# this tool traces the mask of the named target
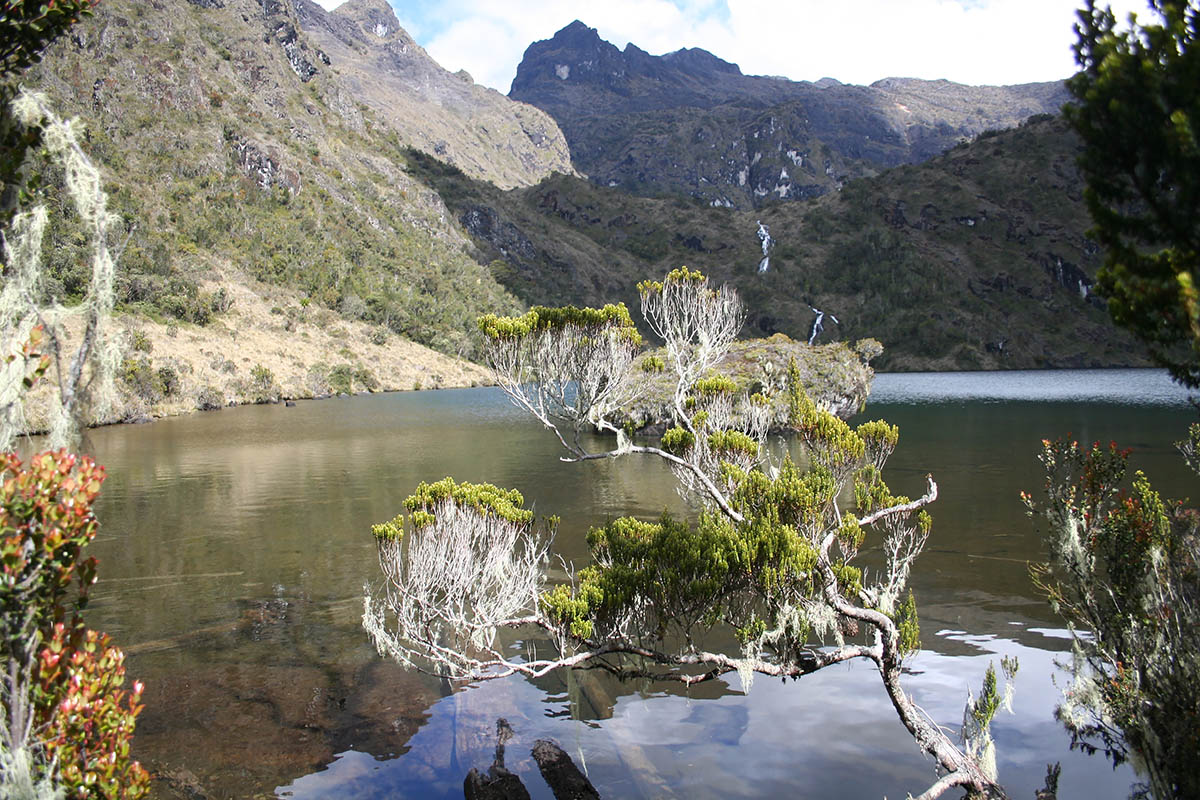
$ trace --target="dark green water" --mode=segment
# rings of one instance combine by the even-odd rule
[[[527,753],[535,738],[553,737],[584,767],[605,797],[894,797],[925,790],[934,775],[894,716],[872,671],[864,663],[840,667],[784,686],[761,679],[746,695],[736,679],[683,694],[653,685],[617,684],[574,674],[532,683],[515,678],[457,690],[386,663],[372,651],[358,625],[363,584],[378,573],[368,525],[392,517],[418,482],[446,476],[519,488],[541,513],[563,516],[556,552],[580,563],[587,527],[620,514],[656,515],[666,506],[682,512],[669,472],[650,460],[561,465],[551,437],[524,418],[494,389],[353,397],[283,406],[243,408],[92,432],[90,448],[110,470],[99,512],[104,526],[95,550],[102,563],[89,622],[111,633],[129,652],[128,671],[148,684],[134,752],[158,774],[157,797],[227,797],[461,797],[465,772],[491,764],[495,719],[504,715],[517,733],[507,760],[537,798],[550,796]],[[956,728],[968,687],[977,687],[989,659],[1012,653],[1021,658],[1013,715],[1000,715],[994,725],[1001,777],[1015,797],[1031,797],[1049,761],[1064,761],[1060,798],[1124,798],[1133,773],[1067,750],[1067,737],[1054,720],[1053,661],[1067,646],[1059,625],[1030,586],[1026,563],[1042,558],[1040,540],[1016,497],[1042,483],[1035,457],[1041,439],[1067,434],[1134,447],[1134,460],[1167,495],[1195,494],[1171,446],[1195,415],[1155,372],[984,373],[958,376],[880,376],[866,418],[882,417],[901,426],[901,444],[888,467],[893,488],[916,494],[930,471],[940,484],[933,536],[912,577],[922,616],[923,652],[912,660],[908,688],[938,723]]]

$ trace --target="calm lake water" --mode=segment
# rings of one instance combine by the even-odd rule
[[[563,466],[551,437],[511,407],[497,389],[474,389],[355,397],[283,406],[249,407],[91,432],[90,448],[109,471],[98,513],[104,525],[94,550],[102,565],[88,620],[127,648],[127,670],[148,685],[134,752],[157,774],[156,797],[459,798],[467,770],[491,764],[496,718],[506,717],[516,732],[506,760],[537,799],[551,797],[528,753],[534,739],[552,737],[572,755],[605,797],[901,797],[927,789],[934,772],[899,724],[870,666],[854,663],[783,685],[761,679],[745,694],[737,678],[685,691],[570,674],[533,682],[512,679],[454,688],[387,663],[372,650],[360,628],[362,586],[378,577],[370,524],[393,517],[418,482],[450,476],[520,489],[539,512],[563,517],[555,551],[582,565],[587,528],[622,514],[656,516],[665,507],[683,513],[669,472],[650,459]],[[1053,719],[1055,662],[1068,646],[1060,624],[1032,589],[1027,564],[1042,559],[1041,539],[1017,497],[1042,485],[1036,455],[1041,439],[1069,434],[1084,440],[1119,441],[1164,494],[1183,498],[1194,490],[1172,446],[1195,416],[1183,393],[1156,371],[1118,371],[880,375],[864,418],[883,418],[900,426],[901,442],[887,469],[893,490],[919,495],[928,471],[940,484],[933,535],[912,579],[921,614],[923,651],[911,660],[907,688],[938,723],[957,729],[968,688],[977,688],[988,662],[1010,654],[1020,658],[1013,715],[1001,713],[994,724],[1001,778],[1014,797],[1031,797],[1049,762],[1063,761],[1060,798],[1125,798],[1133,773],[1068,750],[1068,737]]]

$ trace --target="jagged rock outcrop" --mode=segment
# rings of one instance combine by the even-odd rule
[[[462,169],[467,174],[506,188],[529,185],[554,172],[573,173],[566,142],[555,121],[545,112],[478,85],[464,72],[450,73],[435,62],[400,25],[387,0],[348,0],[330,13],[310,0],[295,0],[300,25],[319,51],[336,69],[346,89],[355,101],[371,109],[397,132],[403,142]]]
[[[532,43],[524,55],[509,96],[543,108],[557,120],[567,137],[575,165],[597,183],[644,195],[687,194],[716,206],[747,208],[778,201],[811,198],[841,187],[847,179],[874,174],[886,167],[922,161],[987,129],[1012,127],[1033,114],[1057,111],[1068,96],[1061,82],[1005,87],[970,87],[943,81],[888,78],[866,87],[846,85],[829,78],[815,83],[741,74],[739,67],[701,49],[685,49],[654,57],[631,43],[622,51],[601,39],[595,30],[576,20],[547,40]]]

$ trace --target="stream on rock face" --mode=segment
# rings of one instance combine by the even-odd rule
[[[363,584],[379,576],[369,525],[391,518],[420,481],[451,477],[520,489],[537,512],[564,518],[553,551],[569,561],[585,564],[587,528],[623,514],[687,513],[668,470],[648,458],[563,465],[551,436],[517,412],[495,388],[376,395],[226,410],[90,432],[88,447],[109,470],[98,511],[103,526],[93,550],[102,562],[87,620],[126,648],[128,674],[147,683],[133,752],[153,771],[155,797],[461,797],[466,772],[492,764],[497,717],[507,718],[515,733],[505,762],[537,798],[551,797],[529,753],[536,738],[554,738],[606,797],[892,797],[925,790],[934,772],[899,724],[870,665],[854,662],[785,684],[759,678],[747,694],[735,675],[690,690],[575,673],[456,686],[400,668],[377,655],[359,626]],[[1000,775],[1013,797],[1032,797],[1050,762],[1063,761],[1060,798],[1125,798],[1135,774],[1068,749],[1068,736],[1052,716],[1059,692],[1052,680],[1069,640],[1028,578],[1028,563],[1042,558],[1041,541],[1017,498],[1020,490],[1038,491],[1042,478],[1036,456],[1041,438],[1067,435],[1123,444],[1166,496],[1186,497],[1193,486],[1172,446],[1196,414],[1159,371],[1103,371],[879,376],[863,419],[882,417],[900,426],[902,440],[886,471],[894,491],[919,495],[928,471],[940,482],[932,537],[912,576],[921,616],[922,651],[910,661],[907,688],[939,724],[957,729],[968,688],[977,689],[988,662],[1010,654],[1020,658],[1013,715],[1000,713],[994,725]]]

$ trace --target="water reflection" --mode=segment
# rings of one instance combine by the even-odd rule
[[[1022,370],[979,372],[919,373],[887,373],[877,375],[872,390],[872,401],[888,403],[941,404],[951,402],[994,402],[1020,400],[1044,402],[1101,403],[1146,406],[1183,407],[1188,405],[1188,391],[1173,382],[1163,369],[1095,369],[1091,370]]]
[[[582,726],[535,710],[552,708],[569,701],[518,679],[482,684],[441,700],[431,708],[429,721],[411,738],[406,756],[396,759],[374,759],[359,749],[343,752],[326,768],[277,789],[289,798],[462,797],[462,779],[471,765],[490,762],[496,714],[505,714],[517,737],[508,743],[507,767],[519,775],[533,798],[552,797],[531,759],[522,759],[537,738],[556,738],[607,798],[834,797],[904,796],[934,781],[932,764],[914,751],[913,743],[894,715],[879,714],[886,701],[874,670],[853,663],[784,684],[761,679],[747,695],[733,689],[716,702],[683,696],[641,692],[619,698],[609,720]],[[919,670],[908,678],[908,689],[936,720],[960,718],[967,685],[976,683],[988,664],[1006,654],[1020,658],[1013,715],[1000,715],[995,726],[1001,778],[1013,797],[1031,797],[1042,782],[1046,761],[1062,760],[1064,797],[1118,797],[1133,777],[1127,769],[1114,773],[1086,755],[1063,752],[1060,730],[1044,721],[1056,702],[1057,692],[1046,677],[1053,668],[1051,653],[996,637],[947,634],[943,638],[967,639],[977,655],[965,657],[924,650],[913,659]]]
[[[562,465],[552,438],[510,407],[496,390],[477,389],[353,398],[221,412],[92,432],[93,449],[110,472],[98,511],[105,527],[96,548],[102,563],[89,620],[129,648],[128,670],[149,687],[134,752],[159,772],[155,796],[269,796],[276,791],[295,797],[461,796],[466,771],[491,762],[497,717],[507,717],[517,735],[509,751],[525,753],[539,736],[558,740],[606,797],[711,796],[899,796],[926,786],[933,775],[886,703],[875,674],[865,664],[850,665],[784,685],[762,680],[746,696],[735,679],[683,692],[577,674],[489,683],[452,693],[437,680],[401,670],[376,656],[359,628],[361,586],[378,575],[369,524],[392,517],[419,482],[446,476],[519,488],[539,512],[564,518],[554,550],[570,561],[584,559],[586,529],[621,514],[685,513],[668,470],[652,460]],[[901,445],[887,468],[894,490],[917,494],[931,471],[941,486],[933,537],[912,578],[922,614],[924,652],[914,659],[909,687],[941,725],[958,726],[967,686],[977,686],[989,657],[1020,655],[1016,714],[996,721],[1002,775],[1016,796],[1031,796],[1049,761],[1064,759],[1062,797],[1125,797],[1130,776],[1066,751],[1067,738],[1051,717],[1058,693],[1048,678],[1066,640],[1048,634],[1058,623],[1028,582],[1027,563],[1042,558],[1040,540],[1015,498],[1041,483],[1035,458],[1040,438],[1065,434],[1132,444],[1136,461],[1168,495],[1188,495],[1192,486],[1171,446],[1194,415],[1184,406],[1030,401],[919,403],[891,394],[882,375],[865,417],[884,417],[901,427]],[[550,796],[531,760],[509,760],[536,798]]]

